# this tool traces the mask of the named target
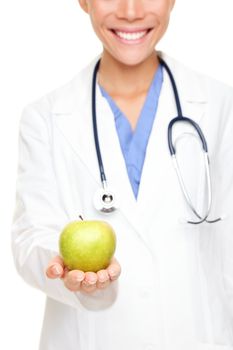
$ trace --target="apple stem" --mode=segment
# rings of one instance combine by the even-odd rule
[[[79,218],[83,221],[83,217],[80,215],[79,214]]]

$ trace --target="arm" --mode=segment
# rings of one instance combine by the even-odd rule
[[[48,102],[45,98],[38,103],[27,106],[23,111],[20,123],[19,138],[19,148],[18,171],[16,190],[16,204],[12,228],[12,247],[16,268],[25,281],[34,287],[38,288],[44,292],[50,297],[56,300],[74,307],[79,307],[81,302],[83,304],[88,304],[89,295],[83,296],[70,290],[77,291],[79,290],[70,288],[69,278],[74,274],[68,271],[64,274],[62,263],[59,268],[62,268],[61,275],[55,276],[51,275],[50,267],[57,261],[58,247],[58,239],[61,231],[70,219],[63,208],[59,196],[59,192],[56,181],[56,175],[53,168],[53,163],[50,144],[50,128],[48,115],[50,107]],[[91,302],[101,300],[101,293],[92,296]],[[113,287],[109,292],[109,302],[112,299],[115,292]],[[50,265],[47,271],[47,277],[45,271],[49,263]]]

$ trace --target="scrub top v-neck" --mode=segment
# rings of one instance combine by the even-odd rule
[[[122,152],[124,157],[128,175],[135,198],[137,199],[141,176],[146,153],[147,146],[150,135],[157,110],[159,98],[163,80],[163,74],[162,67],[160,64],[155,73],[147,94],[145,101],[139,116],[135,130],[133,131],[127,118],[114,101],[109,94],[105,91],[103,87],[99,85],[102,94],[107,100],[112,110],[114,116],[116,128]]]

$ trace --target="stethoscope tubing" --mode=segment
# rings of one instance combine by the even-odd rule
[[[191,119],[183,116],[180,100],[177,87],[172,73],[169,67],[165,61],[160,57],[159,56],[159,60],[162,66],[164,67],[168,74],[172,85],[175,100],[177,111],[177,117],[173,118],[170,122],[168,126],[168,143],[170,154],[171,156],[175,154],[176,152],[173,142],[172,137],[172,129],[175,123],[180,122],[186,122],[191,124],[197,132],[199,136],[202,143],[203,150],[208,154],[207,143],[203,133],[201,129],[197,123]]]
[[[96,151],[99,167],[100,177],[103,188],[107,188],[107,182],[103,164],[100,148],[99,143],[98,130],[96,114],[96,84],[97,74],[99,67],[101,59],[99,59],[94,69],[92,83],[92,117],[93,127],[94,139]]]
[[[177,153],[172,139],[172,132],[173,126],[177,123],[181,122],[183,123],[185,122],[191,124],[198,134],[202,144],[203,151],[208,154],[208,149],[206,140],[202,131],[200,127],[196,122],[189,118],[185,117],[183,116],[184,115],[173,118],[169,123],[168,128],[168,145],[170,153],[171,157],[172,156]]]
[[[214,220],[207,220],[208,216],[209,216],[212,202],[212,194],[210,172],[210,168],[207,144],[205,137],[200,127],[196,122],[189,118],[184,116],[182,110],[176,83],[172,73],[166,62],[160,57],[159,58],[160,64],[164,67],[170,79],[174,95],[177,111],[177,117],[173,118],[169,123],[167,133],[168,145],[169,151],[173,161],[173,163],[180,185],[183,194],[186,202],[193,213],[200,220],[196,221],[187,220],[187,223],[194,224],[199,224],[204,222],[213,223],[222,219],[218,218]],[[203,217],[198,213],[193,204],[184,183],[176,157],[176,150],[172,136],[174,124],[184,122],[190,124],[196,131],[201,142],[204,156],[205,170],[207,185],[207,208],[206,213]],[[100,174],[100,178],[102,186],[101,198],[100,199],[101,205],[98,204],[98,210],[109,213],[117,209],[113,206],[111,206],[111,200],[116,199],[112,192],[108,190],[108,186],[103,164],[99,142],[97,121],[96,114],[96,81],[101,59],[99,59],[94,68],[92,83],[92,115],[94,139]],[[108,201],[106,207],[104,202],[106,197]]]

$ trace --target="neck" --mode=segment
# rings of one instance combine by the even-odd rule
[[[141,63],[133,66],[126,65],[116,60],[110,55],[105,51],[102,54],[100,66],[98,74],[98,81],[101,86],[112,96],[116,95],[121,96],[129,97],[139,95],[147,92],[159,63],[158,57],[155,50],[145,61]]]

